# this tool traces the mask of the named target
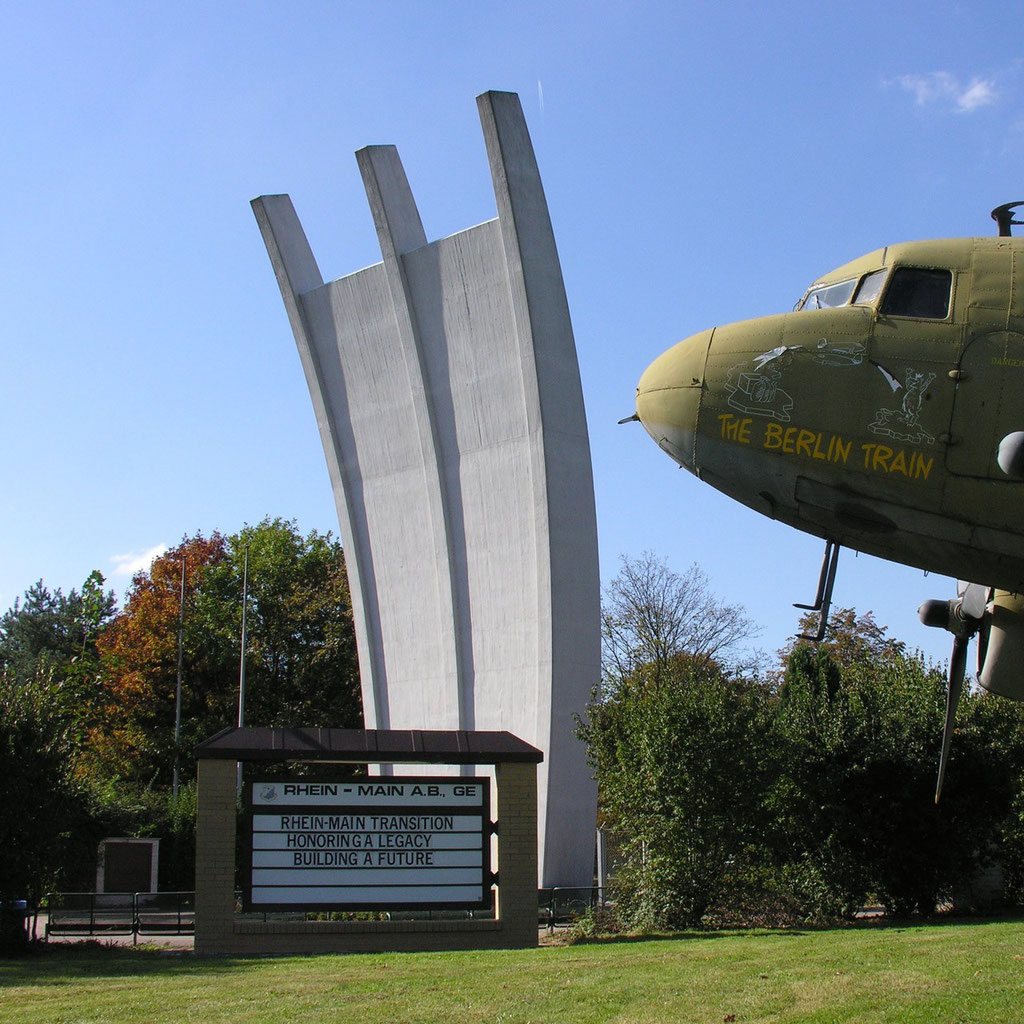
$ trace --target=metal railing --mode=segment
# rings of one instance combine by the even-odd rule
[[[139,936],[168,935],[186,935],[194,933],[194,892],[98,893],[85,892],[48,894],[39,909],[40,916],[45,915],[44,938],[60,935],[77,936],[132,936],[135,943]]]
[[[195,893],[190,891],[175,892],[101,893],[84,892],[47,894],[36,913],[45,921],[44,936],[132,936],[135,943],[140,937],[194,934]],[[538,923],[551,931],[560,926],[570,926],[586,913],[605,904],[608,893],[596,886],[588,887],[553,887],[538,889]],[[404,917],[494,917],[492,909],[484,911],[420,911],[413,913],[392,912],[388,916],[395,920]],[[297,917],[308,918],[312,916],[301,912]]]
[[[190,891],[175,892],[135,893],[136,933],[142,935],[182,935],[194,933],[195,892]]]
[[[549,931],[553,931],[556,926],[570,926],[590,910],[604,905],[608,892],[596,886],[590,887],[551,887],[538,890],[538,923],[547,926]]]

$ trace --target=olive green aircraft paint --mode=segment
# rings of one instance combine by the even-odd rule
[[[709,329],[674,346],[645,370],[637,389],[637,415],[653,439],[678,463],[723,492],[770,517],[845,546],[924,569],[1015,592],[1024,591],[1024,483],[1003,473],[996,459],[1001,439],[1024,428],[1024,238],[987,237],[906,243],[877,250],[817,279],[792,312]]]
[[[815,280],[793,311],[706,330],[669,349],[644,372],[637,389],[637,417],[660,447],[682,466],[739,502],[827,541],[815,610],[820,612],[817,639],[822,639],[841,545],[959,579],[956,599],[926,601],[918,610],[922,622],[954,634],[935,799],[938,803],[946,771],[971,637],[979,635],[978,681],[991,692],[1024,701],[1024,291],[1024,239],[1011,238],[1015,202],[992,212],[1000,227],[1000,237],[914,242],[879,249]]]

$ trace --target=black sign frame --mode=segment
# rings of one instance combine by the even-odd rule
[[[312,778],[261,772],[259,778],[247,780],[244,787],[245,834],[242,895],[242,912],[318,911],[383,912],[389,910],[485,910],[493,907],[493,887],[496,881],[491,865],[491,836],[497,831],[490,814],[491,780],[485,776],[336,776]],[[278,806],[288,809],[281,817],[394,818],[416,817],[427,818],[478,817],[479,829],[425,829],[422,834],[467,835],[471,840],[478,837],[480,854],[479,881],[447,884],[478,888],[476,899],[438,899],[446,885],[437,881],[445,866],[422,866],[423,880],[413,883],[355,883],[345,888],[421,891],[416,898],[379,900],[333,899],[327,894],[297,903],[255,899],[253,894],[272,886],[254,883],[256,853],[257,836],[272,834],[313,834],[328,831],[339,836],[350,830],[362,835],[409,834],[417,830],[362,828],[332,830],[316,829],[256,829],[257,815],[267,815],[271,806],[253,800],[256,786],[297,787],[318,795],[327,787],[336,787],[342,799],[346,790],[355,790],[353,803],[328,804],[298,801],[303,794],[282,794],[298,798]],[[445,804],[444,791],[467,786],[479,786],[479,799],[470,804]],[[426,803],[405,803],[386,791],[401,787],[419,788]],[[372,865],[314,865],[278,866],[281,872],[304,869],[321,870],[368,867]],[[272,888],[312,888],[308,885],[279,883]],[[372,794],[372,799],[386,802],[359,803],[354,798]],[[381,852],[381,847],[361,847],[366,853]],[[439,790],[435,803],[430,794]],[[418,865],[400,865],[414,870]]]

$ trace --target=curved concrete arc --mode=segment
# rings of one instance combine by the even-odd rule
[[[581,743],[575,737],[574,715],[582,712],[599,677],[600,639],[600,594],[595,503],[589,442],[575,344],[556,244],[535,155],[517,95],[491,92],[477,98],[493,181],[522,363],[526,409],[540,418],[532,425],[535,486],[543,513],[535,526],[538,591],[549,596],[546,607],[538,608],[541,630],[537,657],[545,675],[537,705],[544,708],[544,722],[539,721],[535,744],[550,755],[544,780],[548,793],[585,793],[578,778],[587,771]],[[541,810],[541,829],[549,838],[544,847],[544,878],[583,878],[578,838],[596,818],[596,787],[593,808],[585,800],[581,809],[567,807],[565,801],[551,798]],[[589,884],[593,865],[587,865],[586,881],[571,884]]]
[[[572,725],[599,677],[600,622],[596,527],[588,436],[569,312],[543,190],[518,96],[492,92],[478,98],[499,218],[429,244],[394,147],[369,147],[357,155],[382,250],[383,263],[324,285],[287,196],[254,200],[299,348],[333,482],[352,586],[367,727],[508,730],[545,751],[539,779],[541,884],[580,885],[592,881],[596,791]]]
[[[451,417],[445,378],[437,374],[432,356],[444,350],[444,331],[433,330],[434,280],[431,276],[426,289],[413,288],[403,256],[418,250],[430,250],[404,170],[394,146],[376,146],[363,149],[356,154],[381,248],[413,414],[412,426],[418,439],[424,473],[423,503],[429,522],[438,613],[451,621],[438,652],[443,661],[437,676],[444,681],[445,691],[439,704],[440,714],[454,718],[454,727],[473,730],[473,710],[466,680],[473,679],[466,665],[473,655],[462,625],[467,618],[469,594],[459,554],[465,547],[457,477],[454,481],[444,471],[459,451],[445,448],[446,422]]]
[[[370,532],[358,461],[344,456],[357,450],[342,365],[338,357],[339,339],[331,315],[310,302],[315,320],[309,323],[305,299],[324,292],[323,280],[289,196],[263,196],[251,201],[278,282],[309,389],[333,489],[345,551],[358,653],[366,728],[387,728],[389,719],[388,691],[373,559],[369,546]],[[363,289],[357,291],[367,316],[379,303]],[[368,284],[381,275],[366,273],[363,283]]]

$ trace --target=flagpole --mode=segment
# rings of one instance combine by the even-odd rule
[[[185,602],[186,559],[183,552],[181,566],[180,599],[178,635],[176,695],[175,714],[174,745],[174,766],[173,771],[172,794],[175,800],[178,796],[179,790],[180,764],[180,738],[181,728],[182,694],[183,655],[183,633]]]
[[[238,727],[243,728],[245,715],[245,690],[246,656],[247,597],[247,589],[249,546],[246,545],[244,556],[242,610],[239,679],[238,717]],[[237,790],[240,796],[242,788],[242,765],[239,761],[237,769]]]

